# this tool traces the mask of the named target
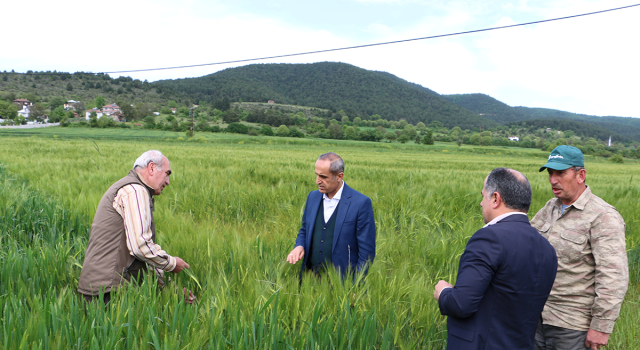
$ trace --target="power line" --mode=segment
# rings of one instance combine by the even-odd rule
[[[110,74],[128,73],[139,72],[177,69],[198,67],[216,65],[247,62],[271,59],[306,55],[347,50],[370,47],[394,44],[415,41],[425,40],[453,36],[503,29],[542,23],[562,20],[598,14],[640,6],[639,4],[632,5],[581,14],[544,20],[523,23],[496,27],[467,31],[445,34],[416,38],[385,42],[346,47],[340,48],[312,51],[300,53],[288,54],[256,58],[235,60],[229,61],[211,63],[188,65],[171,67],[130,70],[105,72],[103,73]]]
[[[640,6],[640,3],[631,5],[609,9],[581,14],[536,21],[496,27],[436,35],[424,37],[361,45],[330,49],[313,51],[256,58],[244,59],[210,63],[157,68],[153,68],[129,70],[114,71],[94,73],[87,72],[87,74],[116,74],[179,69],[218,65],[258,61],[272,59],[315,54],[356,49],[370,47],[394,44],[416,41],[440,38],[504,29],[563,20],[610,12]],[[46,73],[31,73],[35,75],[54,74],[67,74],[65,73]],[[7,72],[4,74],[19,74],[21,73]]]

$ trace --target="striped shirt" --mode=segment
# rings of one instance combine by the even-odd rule
[[[154,269],[159,276],[163,277],[165,271],[172,271],[176,265],[176,259],[168,254],[157,244],[152,239],[151,223],[152,219],[149,191],[141,185],[137,184],[128,184],[120,189],[117,193],[113,203],[114,209],[123,217],[127,241],[127,246],[131,255],[144,262]]]

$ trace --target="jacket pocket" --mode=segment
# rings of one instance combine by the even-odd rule
[[[457,326],[453,324],[448,324],[448,332],[449,334],[466,341],[471,342],[473,341],[475,333],[474,331],[464,329]]]
[[[568,230],[564,230],[560,232],[560,237],[568,241],[578,244],[582,245],[586,242],[587,236],[579,232],[575,231]]]

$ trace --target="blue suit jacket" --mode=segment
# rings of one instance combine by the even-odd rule
[[[479,230],[471,237],[460,260],[458,275],[455,287],[442,290],[439,300],[440,313],[448,316],[448,349],[462,349],[466,350],[479,349],[533,349],[535,333],[539,318],[555,279],[557,268],[557,260],[555,251],[551,244],[534,229],[525,215],[511,215],[494,224]]]
[[[375,256],[376,238],[376,230],[371,200],[362,194],[352,189],[343,182],[344,186],[337,210],[332,249],[332,262],[344,277],[348,269],[355,269],[356,274],[366,267],[368,262],[372,262]],[[305,206],[302,222],[302,226],[298,234],[295,245],[303,247],[305,253],[301,273],[301,277],[308,260],[316,219],[323,196],[323,194],[316,190],[309,193]]]

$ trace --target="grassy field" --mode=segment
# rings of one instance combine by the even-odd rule
[[[545,173],[537,173],[547,154],[538,150],[495,147],[460,147],[445,143],[428,146],[322,140],[257,137],[222,134],[198,134],[195,142],[177,140],[185,134],[139,130],[48,128],[19,133],[0,132],[0,319],[0,349],[36,348],[51,349],[89,348],[94,349],[192,349],[209,348],[296,349],[355,348],[445,349],[447,319],[441,316],[432,295],[436,280],[455,282],[458,260],[469,237],[482,225],[480,189],[484,178],[494,167],[507,166],[522,171],[530,180],[534,193],[531,217],[552,195]],[[85,316],[81,299],[75,291],[93,214],[104,191],[131,168],[134,160],[147,149],[160,149],[172,162],[171,184],[155,202],[159,242],[169,253],[186,259],[194,275],[178,274],[167,289],[160,292],[152,278],[117,294],[107,310],[91,304]],[[372,199],[378,232],[376,259],[364,284],[344,287],[334,274],[321,281],[305,280],[298,286],[299,265],[292,266],[283,261],[293,247],[307,193],[315,189],[313,165],[319,153],[335,151],[346,160],[345,182]],[[627,223],[627,244],[632,282],[608,348],[635,349],[640,335],[640,217],[638,163],[615,164],[587,158],[588,182],[595,193],[619,209]],[[179,291],[183,285],[193,289],[199,300],[193,306],[184,305]]]

